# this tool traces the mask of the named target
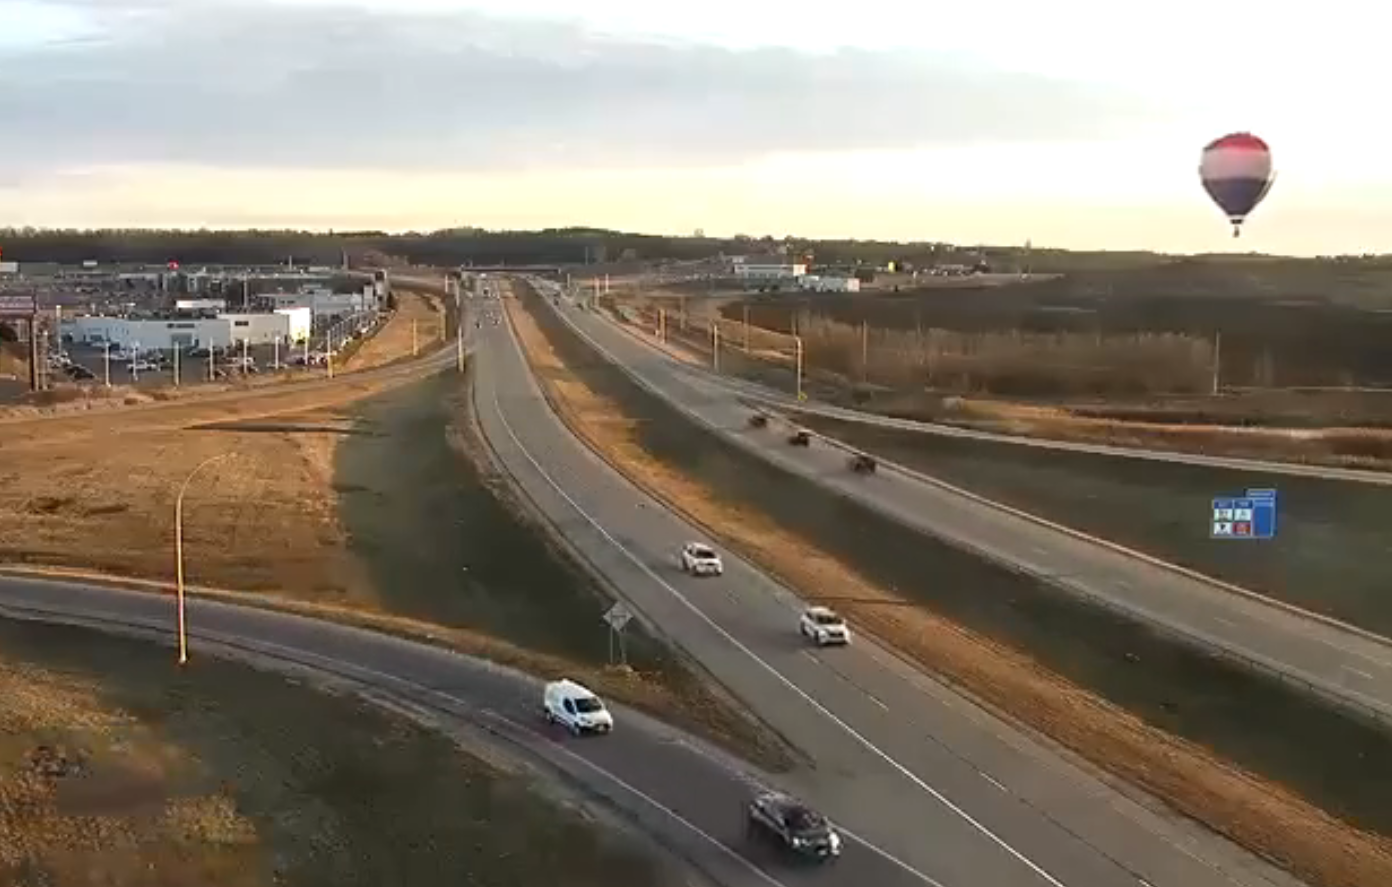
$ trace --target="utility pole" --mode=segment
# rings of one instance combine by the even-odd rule
[[[719,373],[720,339],[718,321],[713,318],[711,323],[712,339],[712,348],[713,370]]]
[[[1221,388],[1220,384],[1221,372],[1221,348],[1222,344],[1221,335],[1221,331],[1216,331],[1215,337],[1212,373],[1212,395],[1215,396],[1219,395]]]
[[[868,354],[869,350],[868,327],[868,322],[863,320],[861,324],[861,369],[862,383],[868,383]]]
[[[746,356],[750,354],[751,345],[750,308],[747,302],[743,305],[744,352]]]

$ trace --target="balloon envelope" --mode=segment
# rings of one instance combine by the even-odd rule
[[[1269,147],[1263,140],[1249,133],[1234,133],[1215,140],[1205,147],[1201,157],[1200,174],[1203,185],[1210,197],[1224,212],[1236,228],[1267,194],[1272,181],[1273,166]]]

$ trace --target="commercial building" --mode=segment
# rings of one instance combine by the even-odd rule
[[[751,282],[792,281],[807,274],[807,263],[754,263],[746,261],[740,261],[733,264],[732,269],[736,278]]]
[[[804,275],[798,279],[798,285],[800,289],[815,292],[859,292],[861,288],[861,280],[855,277],[843,276]]]
[[[303,342],[310,334],[312,316],[307,308],[293,308],[258,314],[221,314],[215,317],[191,317],[135,318],[84,315],[62,320],[61,332],[65,340],[88,344],[110,343],[114,346],[154,350],[169,350],[196,346],[224,348],[245,341],[250,345]]]
[[[292,293],[285,292],[268,294],[265,298],[278,310],[296,308],[308,309],[316,321],[327,318],[336,318],[351,314],[360,314],[379,310],[381,302],[373,285],[367,285],[361,292],[337,293],[323,287],[307,287]]]

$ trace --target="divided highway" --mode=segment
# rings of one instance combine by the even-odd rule
[[[699,534],[616,474],[566,431],[541,397],[508,326],[487,326],[475,332],[474,395],[477,418],[499,463],[574,549],[652,625],[698,659],[712,674],[808,755],[814,765],[769,781],[702,743],[622,708],[612,736],[579,742],[543,730],[538,713],[540,681],[439,649],[351,627],[194,598],[188,607],[194,656],[238,654],[335,676],[370,692],[427,707],[492,733],[544,760],[623,808],[726,887],[854,887],[977,887],[1295,887],[1297,881],[1209,832],[1122,793],[1079,764],[982,711],[869,643],[827,652],[808,650],[795,632],[796,597],[747,564],[728,557],[725,577],[695,581],[674,570],[677,545]],[[168,597],[72,583],[0,578],[0,615],[122,630],[169,641],[173,614]],[[827,867],[793,866],[751,849],[743,836],[741,806],[753,783],[772,781],[813,800],[850,834],[845,858]]]
[[[830,488],[899,521],[1095,601],[1129,613],[1163,629],[1282,676],[1352,709],[1392,720],[1392,643],[1371,634],[1252,595],[1245,595],[1016,514],[988,502],[886,464],[873,476],[854,475],[846,469],[846,451],[819,441],[809,448],[788,447],[784,427],[749,428],[750,408],[741,402],[745,389],[674,358],[597,315],[569,307],[551,308],[606,358],[628,371],[633,378],[692,418],[766,460]]]
[[[810,757],[815,766],[785,778],[788,787],[811,800],[852,833],[881,868],[852,875],[849,858],[838,867],[863,883],[1056,887],[1197,887],[1296,883],[1293,879],[1197,826],[1155,811],[1116,790],[1088,770],[1007,725],[868,642],[826,652],[809,650],[796,632],[797,597],[746,563],[727,555],[724,577],[694,580],[675,569],[678,547],[701,534],[621,477],[569,433],[550,409],[527,368],[509,325],[485,330],[475,348],[474,396],[479,424],[503,466],[581,557],[609,580],[645,621],[697,659],[713,676]]]

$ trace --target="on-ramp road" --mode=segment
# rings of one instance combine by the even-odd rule
[[[772,781],[816,801],[851,836],[844,859],[821,869],[787,865],[750,847],[742,835],[741,805],[754,781],[770,781],[695,740],[628,711],[619,711],[619,729],[609,738],[575,742],[538,733],[539,682],[446,651],[354,628],[205,600],[189,601],[194,658],[220,646],[302,665],[451,711],[532,750],[586,785],[622,805],[720,883],[735,886],[821,885],[1051,887],[1292,887],[1297,881],[1214,835],[1114,789],[1085,768],[986,714],[867,643],[823,655],[803,649],[791,624],[796,603],[791,593],[732,557],[722,579],[690,581],[672,569],[675,546],[696,533],[625,482],[567,433],[543,401],[506,326],[489,326],[476,346],[475,399],[479,420],[499,461],[574,547],[618,588],[647,621],[655,624],[811,757],[815,765]],[[168,638],[173,614],[167,597],[68,583],[0,578],[0,615],[149,630]]]
[[[1392,720],[1392,644],[1372,634],[1253,595],[1239,593],[1155,562],[1135,557],[1076,534],[1023,517],[956,490],[885,464],[875,476],[854,475],[846,469],[846,452],[833,446],[788,447],[780,428],[752,429],[747,424],[751,409],[741,402],[740,387],[667,355],[593,313],[558,306],[558,315],[602,354],[662,398],[732,442],[765,459],[904,523],[1040,578],[1066,590],[1123,611],[1186,638],[1287,677],[1337,703]]]

